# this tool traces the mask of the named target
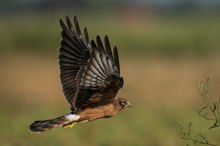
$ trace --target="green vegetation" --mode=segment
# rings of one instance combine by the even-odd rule
[[[211,94],[208,83],[209,79],[209,78],[203,81],[197,82],[197,87],[201,96],[202,96],[205,105],[197,111],[198,115],[202,117],[202,118],[213,122],[211,127],[209,127],[209,130],[219,127],[220,116],[219,111],[220,113],[220,100],[216,101],[212,101],[214,100]],[[206,133],[196,133],[196,134],[192,132],[192,122],[191,122],[185,127],[184,128],[183,124],[179,124],[180,132],[181,137],[188,142],[187,145],[188,146],[192,145],[190,144],[196,145],[194,146],[201,144],[199,145],[217,146],[217,144],[214,144],[210,142],[208,137]]]
[[[41,102],[43,104],[32,102],[28,104],[27,103],[21,103],[21,99],[24,102],[26,101],[24,99],[13,96],[14,97],[6,97],[9,99],[14,99],[11,103],[5,102],[1,102],[1,109],[0,107],[1,115],[0,128],[1,130],[0,135],[1,139],[0,144],[5,146],[20,145],[31,145],[35,146],[42,145],[80,145],[85,146],[89,145],[93,146],[100,145],[118,146],[123,145],[133,146],[134,145],[156,145],[161,146],[170,145],[172,146],[179,145],[181,141],[175,128],[176,123],[185,109],[179,109],[175,112],[171,109],[167,110],[164,106],[159,112],[157,108],[144,105],[133,103],[134,107],[121,113],[115,117],[105,120],[106,119],[95,121],[96,122],[78,124],[71,129],[58,128],[50,131],[38,134],[33,134],[28,131],[28,126],[33,120],[51,118],[68,112],[66,105],[57,104],[53,106],[48,106],[45,100]],[[186,111],[185,115],[191,111]],[[162,136],[164,140],[161,140]]]
[[[174,56],[187,55],[206,56],[209,54],[214,54],[219,51],[220,41],[219,42],[220,34],[220,29],[219,27],[220,21],[217,16],[210,14],[198,14],[193,15],[189,14],[174,16],[159,15],[133,18],[125,15],[119,15],[112,13],[110,15],[94,14],[76,13],[70,12],[69,15],[78,14],[81,26],[87,26],[92,39],[98,34],[103,37],[107,34],[110,36],[112,45],[116,44],[124,52],[131,54],[135,54],[139,55],[144,53],[144,55],[169,55]],[[50,52],[58,47],[60,36],[59,18],[64,18],[64,14],[56,13],[52,15],[48,14],[40,15],[31,14],[33,15],[14,16],[14,18],[9,17],[9,18],[3,16],[0,22],[0,36],[1,52],[15,51],[42,52]]]
[[[42,145],[89,146],[119,146],[123,145],[132,146],[136,145],[163,146],[177,146],[184,145],[186,142],[181,140],[176,124],[179,120],[187,124],[192,118],[193,125],[188,127],[193,131],[206,132],[208,137],[210,143],[220,144],[218,128],[206,131],[210,121],[202,120],[198,113],[191,112],[198,106],[201,105],[196,89],[193,85],[195,81],[210,75],[215,82],[213,84],[215,93],[219,93],[219,88],[220,60],[218,55],[220,46],[220,20],[217,15],[207,14],[190,14],[166,16],[152,13],[139,15],[138,13],[130,16],[123,12],[112,12],[108,14],[104,13],[100,14],[87,12],[80,13],[72,12],[67,12],[71,16],[77,14],[81,26],[87,26],[91,37],[89,38],[94,38],[98,34],[102,37],[108,33],[112,46],[116,44],[119,49],[121,60],[122,74],[125,81],[125,86],[119,93],[118,97],[124,97],[129,99],[132,103],[133,107],[122,112],[113,118],[94,121],[94,122],[78,124],[71,129],[60,128],[39,134],[33,134],[28,131],[28,125],[34,120],[52,118],[69,112],[69,108],[63,96],[59,80],[59,72],[57,58],[60,35],[60,27],[58,22],[59,18],[64,18],[64,12],[47,12],[0,16],[0,42],[1,46],[0,51],[0,68],[1,66],[0,77],[1,84],[0,91],[0,145],[7,146],[21,146],[25,145],[38,146]],[[202,56],[207,58],[198,58]],[[213,121],[213,125],[217,121]]]

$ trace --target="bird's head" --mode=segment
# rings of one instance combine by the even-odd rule
[[[121,110],[127,107],[131,107],[131,106],[130,102],[123,98],[116,98],[117,108],[118,106],[119,110]]]

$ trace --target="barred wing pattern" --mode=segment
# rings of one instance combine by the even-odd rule
[[[96,37],[96,43],[93,39],[90,44],[87,28],[84,29],[84,38],[81,32],[78,21],[75,15],[74,20],[75,29],[73,26],[68,16],[66,16],[66,24],[60,19],[60,23],[62,30],[61,34],[62,34],[61,46],[59,49],[60,78],[64,93],[68,102],[69,102],[73,111],[82,109],[91,104],[97,106],[101,104],[105,101],[111,101],[115,96],[117,92],[123,85],[123,80],[120,76],[120,72],[119,59],[117,48],[115,46],[113,52],[110,46],[109,40],[107,36],[105,36],[104,41],[104,46],[99,36]]]

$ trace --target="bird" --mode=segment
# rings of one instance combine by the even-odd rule
[[[95,39],[90,41],[87,27],[84,27],[84,36],[81,32],[80,26],[77,17],[75,15],[72,23],[68,15],[65,15],[65,22],[60,18],[61,34],[61,38],[58,57],[60,70],[60,79],[64,95],[70,106],[70,113],[53,119],[45,120],[38,120],[29,125],[29,131],[38,133],[46,131],[57,127],[72,128],[75,124],[80,123],[93,121],[99,119],[112,117],[122,110],[131,106],[130,102],[124,98],[116,97],[116,95],[123,86],[124,82],[120,74],[119,54],[116,45],[112,49],[107,35],[104,36],[104,40],[103,42],[98,34]]]

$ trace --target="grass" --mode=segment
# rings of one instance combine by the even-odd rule
[[[3,85],[0,90],[0,112],[1,116],[0,121],[0,135],[1,139],[0,144],[8,146],[17,145],[83,145],[81,146],[94,145],[132,145],[179,146],[183,142],[180,137],[177,125],[178,121],[188,122],[189,120],[198,121],[198,125],[204,127],[207,123],[200,120],[195,111],[195,107],[201,105],[200,98],[195,85],[197,80],[201,79],[207,74],[211,74],[215,81],[213,84],[214,93],[218,94],[219,76],[219,59],[196,60],[194,59],[185,61],[179,60],[174,61],[157,59],[131,58],[122,55],[121,59],[122,67],[122,73],[125,80],[125,87],[119,92],[118,97],[125,97],[132,103],[133,107],[122,112],[113,118],[100,120],[88,123],[79,124],[71,129],[65,129],[61,128],[38,134],[31,134],[28,130],[28,125],[34,120],[52,118],[69,112],[69,106],[63,96],[58,77],[59,73],[56,56],[47,56],[28,54],[17,54],[13,56],[3,56],[0,66],[5,69],[1,73],[1,81]],[[214,131],[215,135],[211,137],[211,141],[219,144],[218,131]]]
[[[208,54],[212,54],[218,51],[220,32],[219,26],[220,22],[217,15],[209,14],[198,14],[196,15],[188,14],[177,16],[161,16],[155,15],[149,16],[134,14],[135,15],[130,17],[121,12],[119,16],[117,13],[105,14],[99,14],[95,13],[87,14],[83,13],[69,12],[69,15],[77,14],[82,27],[87,26],[92,39],[98,34],[104,37],[104,35],[109,34],[112,45],[117,44],[121,51],[134,55],[134,54],[139,55],[141,54],[148,55],[156,54],[176,56],[190,54],[198,56],[205,56]],[[58,48],[58,44],[60,37],[60,28],[58,22],[59,18],[64,18],[64,14],[57,11],[54,15],[44,14],[45,15],[33,14],[25,15],[25,14],[12,17],[6,17],[2,16],[2,20],[0,20],[0,27],[1,35],[0,33],[1,52],[9,52],[14,51],[18,52],[22,51],[39,53],[40,52],[49,53],[56,48]]]
[[[1,131],[0,135],[2,139],[0,143],[2,145],[57,145],[55,144],[64,145],[84,145],[82,146],[91,145],[136,145],[134,144],[143,145],[174,145],[177,143],[177,139],[175,128],[171,126],[175,124],[175,120],[176,118],[167,113],[170,111],[166,111],[165,116],[156,115],[156,114],[153,108],[148,108],[151,110],[147,110],[145,106],[139,106],[128,110],[121,113],[115,117],[107,120],[101,120],[89,123],[85,123],[77,125],[71,129],[65,129],[61,128],[39,134],[32,134],[28,132],[27,127],[31,121],[38,119],[44,118],[48,118],[52,117],[57,116],[56,113],[66,113],[59,104],[55,107],[47,106],[47,109],[39,104],[37,109],[36,107],[33,108],[29,105],[21,104],[17,107],[16,111],[10,112],[1,108],[1,111],[5,113],[1,115]],[[18,110],[25,107],[26,110]],[[162,141],[160,137],[164,137]]]

